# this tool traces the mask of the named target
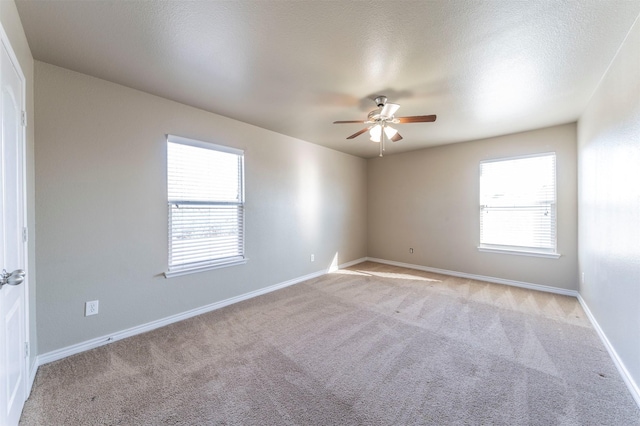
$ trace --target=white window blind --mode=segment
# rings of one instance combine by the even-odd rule
[[[480,162],[480,248],[484,248],[537,253],[556,253],[556,157],[554,152],[533,156]]]
[[[235,149],[168,135],[167,148],[167,165],[169,232],[169,272],[176,272],[197,270],[237,263],[244,260],[244,207],[243,174],[243,152]]]

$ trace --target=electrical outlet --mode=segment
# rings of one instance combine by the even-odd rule
[[[586,273],[582,272],[581,277],[581,284],[584,284],[585,282],[585,274]]]
[[[85,304],[85,316],[89,316],[98,314],[99,307],[99,303],[98,299],[93,301],[87,301]]]
[[[310,259],[311,262],[314,262],[315,258],[314,254],[311,254]]]
[[[413,248],[409,248],[409,251],[412,255],[414,253],[414,249]]]

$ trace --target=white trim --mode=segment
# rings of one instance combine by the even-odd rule
[[[46,353],[38,356],[36,364],[39,366],[55,361],[129,337],[153,330],[167,325],[215,310],[277,290],[308,280],[324,275],[329,272],[329,267],[319,271],[263,288],[187,311],[144,324],[92,339]],[[362,258],[339,265],[339,268],[344,268],[359,263],[364,262],[367,258]]]
[[[25,117],[24,122],[19,128],[21,135],[20,147],[21,151],[22,168],[23,228],[28,229],[28,210],[27,159],[27,119],[26,115],[27,105],[27,99],[26,95],[27,87],[27,81],[21,65],[16,55],[10,40],[0,21],[0,45],[4,46],[9,57],[12,65],[18,74],[21,84],[21,109],[22,113]],[[30,275],[31,270],[29,266],[29,240],[23,241],[23,249],[24,269],[26,273],[25,278],[22,284],[24,295],[24,342],[29,345],[29,354],[25,358],[24,362],[25,368],[25,375],[24,379],[25,394],[23,397],[23,404],[30,394],[33,382],[31,380],[32,370],[37,368],[37,357],[34,357],[34,362],[35,368],[32,367],[29,362],[32,357],[32,351],[30,339],[30,293],[29,289]]]
[[[515,156],[497,158],[493,158],[480,161],[480,164],[486,163],[499,162],[513,160],[525,159],[538,157],[556,155],[556,151],[547,151],[549,152],[544,152],[527,154]]]
[[[516,255],[536,257],[549,258],[557,258],[561,257],[561,253],[549,252],[540,252],[521,250],[509,249],[505,249],[486,246],[478,246],[478,251],[483,252],[496,253],[503,254]]]
[[[338,265],[338,268],[330,268],[332,267],[327,268],[327,272],[333,272],[336,270],[343,269],[357,264],[362,263],[369,260],[369,258],[368,257],[365,257],[358,259]]]
[[[620,358],[604,332],[590,310],[586,302],[579,293],[577,298],[595,330],[603,343],[614,363],[619,373],[639,408],[640,408],[640,388],[633,378]]]
[[[405,263],[376,258],[367,257],[367,260],[385,264],[430,272],[447,275],[506,285],[524,288],[551,293],[577,297],[578,295],[578,291],[543,285],[524,282],[505,279],[472,274],[435,268],[419,265]]]
[[[36,356],[29,370],[28,380],[27,399],[30,396],[33,386],[39,365],[39,358],[40,357]]]
[[[184,269],[173,271],[169,271],[164,273],[164,278],[171,278],[185,275],[213,270],[228,267],[239,265],[248,263],[249,258],[243,258],[225,262],[215,263],[200,267],[196,268]]]
[[[26,78],[21,68],[20,64],[16,55],[11,45],[10,40],[3,27],[0,22],[0,39],[4,42],[6,42],[5,46],[7,47],[7,51],[10,57],[13,66],[15,66],[20,78],[24,84],[26,82]],[[24,95],[26,99],[26,89]]]
[[[168,142],[174,143],[207,149],[211,149],[223,152],[234,154],[240,156],[244,156],[244,150],[222,145],[219,145],[207,142],[183,137],[167,134],[166,136]]]

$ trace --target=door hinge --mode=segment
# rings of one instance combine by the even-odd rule
[[[21,111],[21,123],[23,127],[26,127],[27,123],[27,118],[26,111]]]
[[[25,358],[29,357],[30,348],[29,347],[29,342],[25,342]]]
[[[25,227],[23,229],[23,242],[25,242],[25,244],[28,240],[28,229],[29,228]]]

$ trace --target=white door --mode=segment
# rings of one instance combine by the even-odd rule
[[[27,376],[26,347],[26,318],[25,283],[16,285],[16,273],[11,279],[7,276],[15,270],[26,270],[25,235],[24,168],[24,132],[22,124],[23,98],[23,79],[3,30],[0,26],[0,34],[2,41],[0,56],[1,136],[0,167],[0,272],[6,270],[7,274],[0,275],[0,282],[6,282],[0,289],[0,425],[17,426],[26,397]]]

